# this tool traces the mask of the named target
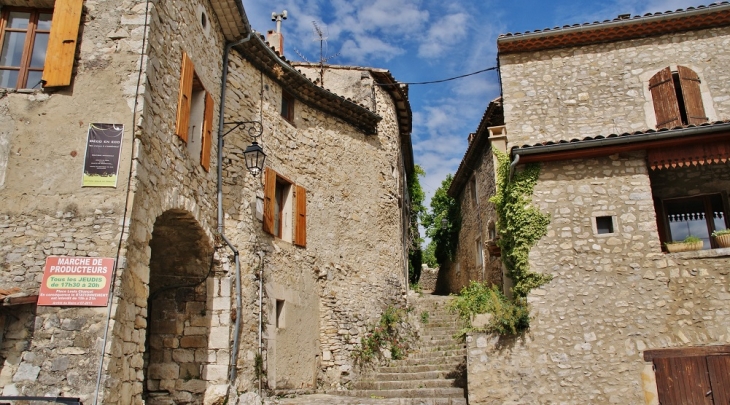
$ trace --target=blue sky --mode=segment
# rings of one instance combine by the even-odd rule
[[[496,38],[501,33],[530,31],[551,27],[612,19],[621,14],[642,15],[646,13],[673,10],[711,3],[695,0],[605,0],[601,1],[571,0],[520,0],[504,1],[482,0],[311,0],[242,0],[253,29],[262,32],[276,28],[270,13],[287,9],[289,18],[283,22],[285,56],[290,60],[301,61],[300,53],[310,61],[319,61],[319,42],[314,40],[313,21],[317,22],[327,36],[326,56],[338,55],[329,60],[331,64],[367,66],[388,69],[399,82],[417,82],[443,79],[496,66]],[[489,102],[500,94],[497,73],[493,71],[442,84],[410,86],[410,99],[413,112],[413,142],[415,162],[423,167],[428,175],[420,180],[429,200],[447,173],[454,173],[467,147],[467,135],[475,130]]]

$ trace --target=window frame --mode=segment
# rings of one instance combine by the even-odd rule
[[[281,240],[292,243],[297,246],[306,248],[306,189],[266,166],[264,176],[264,190],[263,231]],[[286,191],[290,200],[286,206],[279,201],[279,225],[276,225],[277,203],[277,189]],[[284,221],[291,221],[290,227],[291,231],[291,235],[284,232]]]
[[[706,193],[690,196],[683,196],[658,199],[656,210],[657,216],[661,218],[661,221],[659,229],[660,239],[662,243],[662,249],[666,249],[664,243],[682,240],[673,240],[667,212],[667,203],[678,202],[683,200],[688,201],[694,200],[702,203],[704,207],[704,212],[710,245],[709,249],[714,249],[719,247],[716,241],[711,235],[716,230],[713,219],[712,198],[719,198],[726,228],[730,228],[730,218],[728,218],[728,208],[727,195],[724,193]]]
[[[281,102],[280,115],[288,122],[294,125],[294,119],[295,117],[294,112],[295,98],[291,94],[286,91],[282,89]]]
[[[0,50],[4,48],[6,37],[8,32],[21,32],[25,33],[25,39],[23,45],[23,50],[20,62],[20,66],[0,66],[0,70],[7,71],[18,71],[18,76],[15,86],[10,88],[18,89],[33,88],[28,86],[27,80],[30,71],[39,72],[43,75],[48,48],[48,43],[44,52],[44,67],[38,68],[34,68],[30,66],[37,33],[48,34],[50,41],[51,29],[45,30],[37,30],[38,20],[41,14],[51,14],[51,23],[53,19],[54,8],[48,8],[16,7],[7,6],[2,8],[0,15]],[[8,27],[9,16],[11,12],[15,12],[30,13],[27,29],[11,28]],[[42,80],[37,84],[43,84]]]
[[[213,121],[214,115],[215,104],[210,92],[207,91],[195,70],[194,64],[186,52],[182,52],[180,80],[178,98],[178,103],[175,128],[175,133],[187,146],[196,140],[189,137],[197,135],[196,131],[191,132],[190,120],[191,120],[193,97],[196,92],[202,92],[201,96],[204,97],[203,117],[202,122],[199,123],[201,128],[200,137],[201,144],[199,162],[206,172],[210,172]]]
[[[708,121],[707,112],[702,99],[702,92],[700,87],[701,79],[695,71],[685,66],[677,65],[675,71],[670,67],[666,67],[660,70],[650,78],[648,82],[655,114],[657,129],[669,129],[689,125],[699,125]]]

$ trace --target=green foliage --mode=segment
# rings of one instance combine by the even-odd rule
[[[409,282],[416,283],[420,277],[422,261],[422,254],[421,247],[423,240],[420,236],[418,225],[419,221],[426,212],[426,208],[423,204],[425,198],[425,194],[420,184],[419,177],[425,176],[425,171],[418,165],[414,165],[414,172],[408,176],[407,182],[411,205],[410,229],[411,241],[411,245],[409,249]]]
[[[681,242],[684,243],[695,243],[703,241],[698,237],[697,236],[689,235]]]
[[[449,188],[453,179],[453,175],[448,174],[434,194],[431,200],[431,211],[422,216],[422,223],[426,230],[426,235],[430,237],[431,241],[428,249],[433,245],[432,251],[435,259],[439,266],[443,266],[448,261],[453,259],[458,241],[458,236],[461,224],[461,218],[460,207],[458,201],[447,194]],[[442,223],[442,219],[446,219],[448,223],[444,226]]]
[[[712,233],[712,236],[716,237],[728,234],[730,234],[730,227],[729,229],[717,230]]]
[[[421,283],[411,283],[409,286],[410,290],[415,292],[419,294],[422,294],[422,288],[420,284]]]
[[[254,374],[256,379],[259,380],[264,377],[265,373],[263,365],[263,358],[261,354],[257,353],[255,356],[254,363]]]
[[[516,172],[511,180],[509,179],[510,165],[509,154],[494,150],[498,160],[497,177],[497,193],[489,199],[495,206],[498,216],[498,229],[500,238],[496,241],[502,252],[502,260],[508,272],[509,277],[516,283],[512,291],[518,299],[526,297],[530,290],[545,284],[551,280],[551,276],[530,272],[528,257],[530,250],[546,233],[550,218],[531,205],[531,197],[540,172],[540,164],[527,164],[523,170]]]
[[[490,287],[483,283],[471,281],[469,285],[463,288],[458,296],[454,297],[447,307],[452,312],[457,313],[466,326],[465,331],[475,331],[494,332],[504,335],[514,335],[529,328],[529,308],[525,298],[518,298],[514,300],[510,300],[504,296],[497,286]],[[477,329],[472,327],[471,320],[477,314],[485,314],[490,313],[493,317],[485,328]]]
[[[435,256],[435,243],[429,243],[423,252],[422,257],[422,263],[426,263],[429,268],[434,268],[438,267],[438,263]]]
[[[381,348],[390,350],[392,359],[401,359],[407,354],[407,346],[399,334],[397,326],[403,319],[403,311],[394,307],[389,306],[381,316],[379,322],[368,331],[361,339],[360,347],[353,350],[353,356],[356,362],[362,365],[371,361],[380,356]]]
[[[430,316],[428,311],[423,311],[420,315],[420,319],[422,323],[426,324],[429,322],[429,318]]]

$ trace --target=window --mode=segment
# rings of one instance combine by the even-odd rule
[[[664,222],[664,242],[681,241],[690,236],[696,236],[703,240],[703,249],[709,249],[715,247],[711,235],[712,231],[726,229],[728,225],[722,195],[718,194],[710,194],[691,197],[668,199],[661,201],[661,209]]]
[[[294,120],[294,97],[284,91],[282,93],[281,116],[291,123],[293,124]]]
[[[483,265],[483,257],[484,259],[483,251],[483,247],[481,242],[481,238],[478,238],[475,243],[476,245],[476,265],[480,267]]]
[[[659,403],[668,405],[675,404],[696,404],[717,405],[730,403],[730,346],[708,346],[704,347],[693,347],[677,349],[668,349],[648,350],[644,352],[645,361],[651,361],[654,366]]]
[[[55,0],[55,10],[44,9],[4,7],[0,16],[0,69],[0,87],[11,88],[31,88],[65,86],[70,85],[82,8],[83,0]]]
[[[596,226],[596,234],[610,234],[614,233],[614,229],[613,216],[600,216],[595,218]]]
[[[479,201],[478,200],[477,188],[476,175],[473,175],[470,181],[470,185],[471,197],[472,201],[475,206],[478,206]]]
[[[306,190],[302,187],[293,183],[269,168],[265,169],[263,230],[268,233],[287,242],[293,242],[296,246],[306,247]]]
[[[276,328],[281,328],[279,329],[285,328],[285,301],[283,300],[276,299]]]
[[[691,124],[698,125],[707,121],[701,96],[699,76],[693,70],[679,65],[677,71],[673,71],[668,67],[660,71],[649,80],[649,88],[652,95],[657,124],[657,129],[670,128]]]
[[[176,134],[187,144],[189,153],[195,158],[207,172],[210,168],[210,160],[214,103],[212,97],[204,88],[201,81],[195,72],[193,63],[184,51],[181,65],[180,88],[179,92],[176,125]]]

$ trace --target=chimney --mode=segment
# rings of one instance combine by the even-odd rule
[[[283,34],[279,32],[272,30],[267,31],[267,41],[269,44],[279,56],[283,56]]]
[[[282,20],[286,20],[288,16],[287,10],[284,10],[280,13],[272,12],[271,17],[272,21],[276,21],[276,30],[269,30],[267,33],[267,41],[271,47],[272,46],[275,51],[279,56],[283,56],[284,52],[283,45],[283,35],[281,32],[281,24]]]

